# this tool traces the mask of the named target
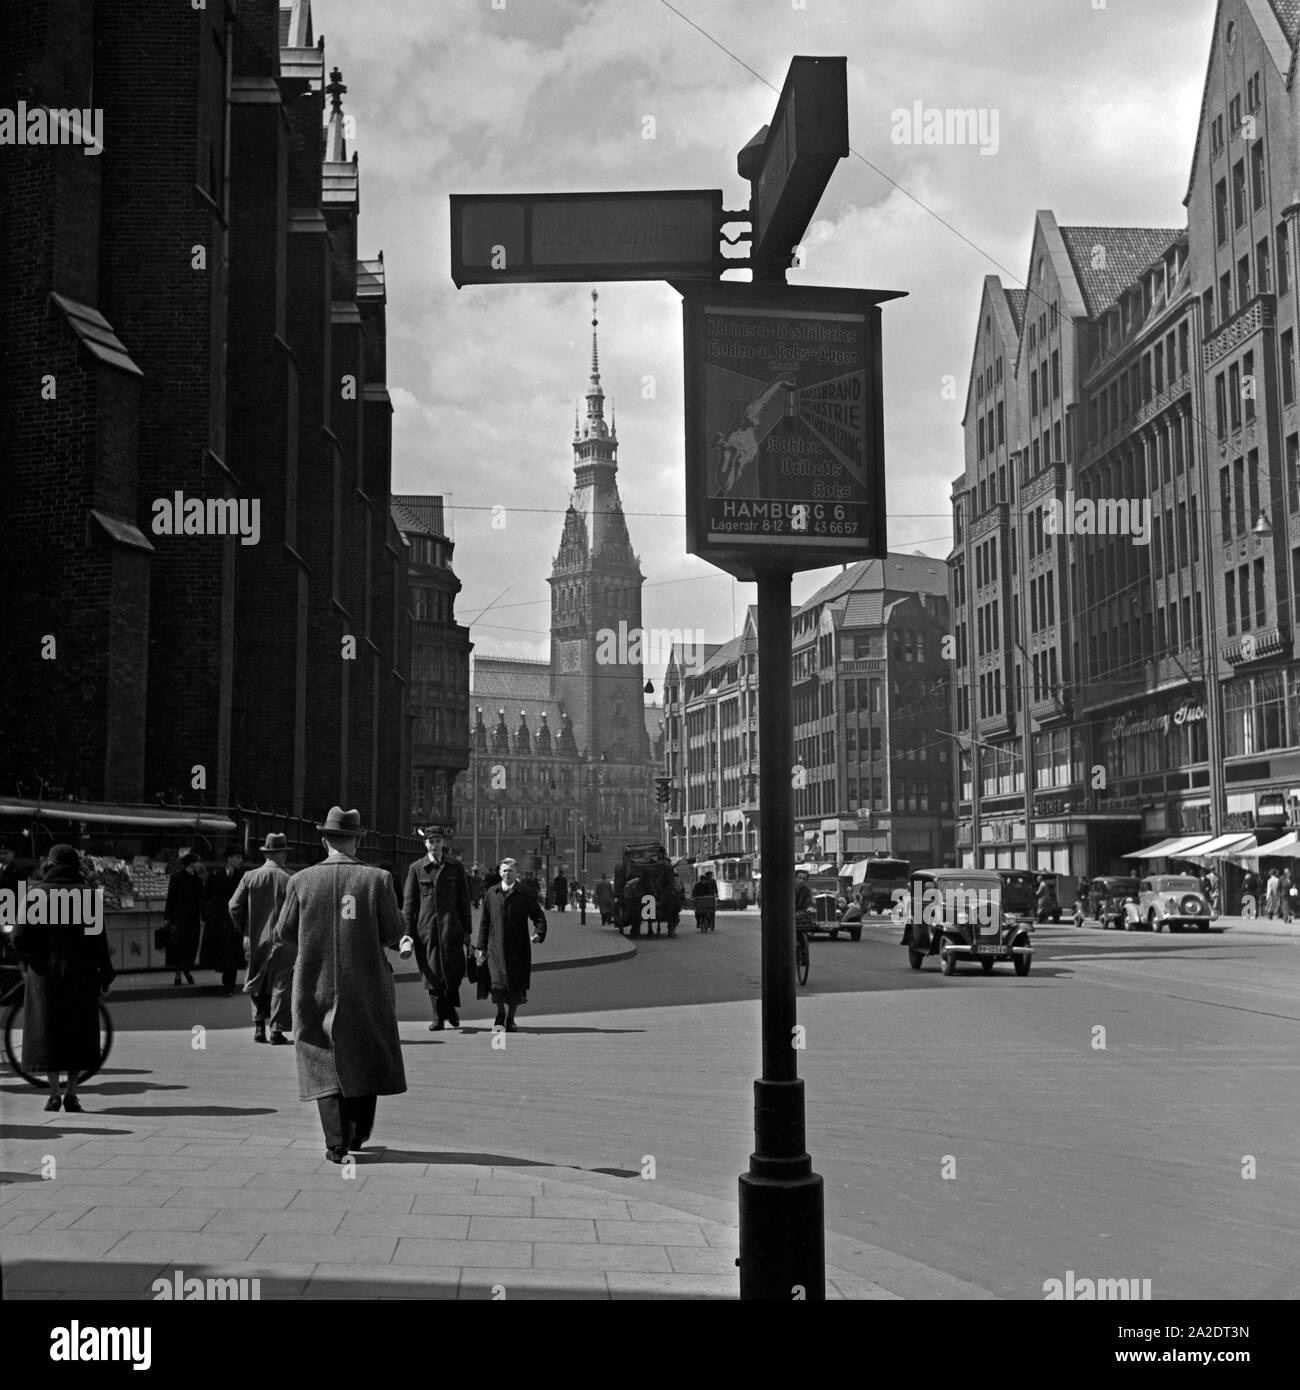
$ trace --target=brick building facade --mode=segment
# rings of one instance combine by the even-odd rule
[[[383,263],[358,260],[359,165],[344,136],[343,83],[313,36],[310,0],[210,0],[206,7],[12,2],[0,11],[5,90],[31,107],[102,108],[102,154],[52,144],[5,147],[0,174],[6,229],[0,241],[0,295],[10,314],[0,345],[0,433],[5,446],[4,669],[0,794],[136,803],[243,804],[314,817],[335,801],[357,806],[370,827],[408,827],[410,779],[402,765],[408,647],[405,548],[390,512],[391,408],[385,386]],[[162,525],[174,498],[200,503],[206,530],[173,535]],[[258,529],[219,535],[222,502]]]
[[[1036,217],[1024,290],[985,279],[964,425],[966,468],[954,485],[954,546],[950,559],[956,650],[954,727],[961,738],[958,841],[963,863],[1095,874],[1114,870],[1140,850],[1248,852],[1250,834],[1274,835],[1288,822],[1300,831],[1300,658],[1294,642],[1300,597],[1300,405],[1297,401],[1300,228],[1300,4],[1295,0],[1221,0],[1216,15],[1182,228],[1060,227],[1048,211]]]

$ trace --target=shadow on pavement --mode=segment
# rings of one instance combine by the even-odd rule
[[[141,1117],[212,1116],[246,1116],[276,1114],[280,1112],[274,1107],[238,1107],[214,1105],[210,1106],[157,1106],[130,1108],[122,1107],[107,1108],[96,1113],[102,1114]]]
[[[498,1168],[525,1168],[566,1169],[576,1172],[589,1172],[621,1177],[640,1177],[640,1171],[611,1168],[586,1168],[580,1165],[555,1163],[551,1161],[528,1160],[517,1156],[488,1153],[472,1153],[441,1151],[409,1151],[381,1148],[362,1152],[358,1157],[358,1167],[366,1166],[365,1160],[375,1163],[398,1163],[484,1166]]]
[[[440,1300],[498,1298],[503,1287],[509,1300],[631,1299],[736,1301],[737,1295],[663,1288],[663,1276],[627,1274],[614,1276],[627,1288],[611,1294],[606,1288],[577,1282],[529,1282],[539,1272],[523,1268],[516,1283],[498,1272],[490,1279],[472,1268],[449,1278],[435,1278],[397,1266],[359,1267],[345,1274],[319,1275],[308,1265],[292,1271],[256,1263],[184,1262],[182,1287],[192,1287],[184,1301],[198,1301],[194,1279],[229,1281],[224,1290],[206,1293],[206,1297],[230,1300],[255,1297],[263,1301],[294,1298],[359,1301],[379,1299]],[[5,1269],[6,1299],[45,1300],[61,1293],[70,1299],[166,1302],[175,1297],[177,1262],[69,1261],[19,1259]],[[231,1286],[238,1280],[259,1280],[255,1294],[252,1285]],[[76,1316],[75,1305],[66,1316]]]
[[[132,1135],[134,1131],[127,1129],[93,1127],[76,1125],[72,1126],[56,1125],[7,1125],[0,1125],[0,1139],[30,1140],[69,1135]]]
[[[554,1027],[536,1026],[520,1023],[515,1031],[521,1034],[553,1034],[557,1035],[598,1034],[622,1034],[645,1033],[645,1029],[629,1028],[566,1027]],[[469,1035],[493,1032],[491,1025],[475,1027],[463,1026],[459,1031],[464,1034]]]

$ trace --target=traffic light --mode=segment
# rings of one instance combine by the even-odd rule
[[[660,777],[656,779],[656,800],[661,805],[665,805],[671,800],[671,780],[666,777]]]

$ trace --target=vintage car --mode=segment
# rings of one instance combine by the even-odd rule
[[[928,956],[938,955],[943,975],[954,975],[959,961],[977,961],[986,975],[998,961],[1012,961],[1017,976],[1029,975],[1033,951],[1028,925],[1022,920],[1009,921],[1003,914],[1003,874],[993,870],[935,869],[914,872],[909,882],[907,899],[898,903],[895,910],[904,928],[901,944],[907,946],[910,967],[918,971]]]
[[[1198,879],[1188,875],[1158,875],[1140,880],[1138,899],[1139,914],[1142,921],[1153,930],[1181,931],[1184,926],[1194,926],[1201,931],[1209,931],[1212,918],[1212,912]]]
[[[857,905],[848,903],[843,895],[826,892],[814,892],[813,907],[807,919],[809,936],[825,935],[834,941],[843,931],[855,941],[861,940],[861,910]]]
[[[1114,927],[1119,930],[1125,926],[1125,901],[1129,898],[1137,900],[1139,892],[1139,880],[1133,877],[1113,876],[1099,876],[1089,882],[1087,909],[1089,916],[1097,920],[1103,929]]]

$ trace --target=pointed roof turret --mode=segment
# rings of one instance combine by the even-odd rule
[[[332,101],[327,130],[325,160],[332,162],[345,162],[348,158],[344,133],[344,119],[342,109],[342,96],[349,90],[342,80],[341,69],[335,65],[330,74],[330,81],[324,89]]]
[[[590,375],[586,397],[588,405],[587,420],[584,438],[604,439],[610,437],[611,433],[605,423],[603,411],[604,394],[600,382],[598,347],[598,292],[593,289],[591,293],[592,307],[592,341]]]

